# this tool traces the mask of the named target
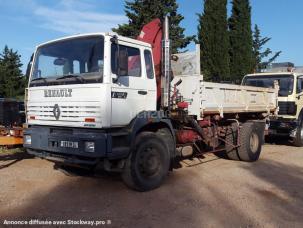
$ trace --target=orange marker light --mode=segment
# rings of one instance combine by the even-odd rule
[[[95,118],[85,118],[85,122],[95,122]]]

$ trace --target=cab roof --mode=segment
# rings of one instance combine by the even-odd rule
[[[77,38],[81,38],[93,36],[109,36],[114,37],[114,36],[118,37],[118,40],[124,41],[130,43],[135,44],[146,47],[151,48],[151,45],[145,42],[144,42],[134,39],[118,35],[119,34],[111,32],[105,33],[102,32],[98,33],[90,33],[80,34],[69,36],[63,37],[46,42],[38,45],[36,48],[38,48],[45,45],[61,41]]]
[[[259,73],[249,74],[245,75],[245,77],[254,76],[272,76],[287,75],[293,75],[295,76],[302,75],[302,74],[295,72],[268,72],[266,73]]]

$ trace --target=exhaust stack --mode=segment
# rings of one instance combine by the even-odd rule
[[[162,93],[161,104],[162,108],[170,110],[170,92],[171,72],[171,64],[170,60],[171,52],[171,42],[169,38],[169,21],[168,16],[165,16],[164,27],[164,31],[162,43],[162,59],[163,61],[162,66],[162,70],[161,89]]]

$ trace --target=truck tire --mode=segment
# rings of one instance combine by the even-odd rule
[[[125,184],[129,187],[135,190],[140,191],[148,191],[156,188],[160,186],[166,177],[168,173],[170,165],[170,157],[169,150],[167,146],[163,140],[155,133],[151,132],[142,132],[136,137],[135,146],[127,160],[122,174],[122,178]]]
[[[171,132],[168,128],[161,128],[155,133],[162,139],[163,139],[167,146],[169,150],[170,160],[170,169],[171,171],[173,167],[172,166],[174,161],[175,155],[176,146],[175,143],[173,136]]]
[[[301,119],[299,122],[299,126],[297,128],[296,136],[293,140],[293,145],[297,147],[302,147],[303,145],[303,122]]]
[[[226,151],[225,151],[227,159],[239,161],[240,159],[237,150],[237,148],[234,148],[233,145],[237,145],[238,131],[238,125],[237,123],[233,123],[229,129],[227,130],[225,139],[226,141],[226,146],[225,144]]]
[[[252,162],[257,161],[259,158],[261,152],[262,146],[264,139],[263,140],[264,134],[264,129],[265,125],[263,123],[253,122],[247,122],[242,125],[242,126],[240,130],[240,145],[238,148],[238,154],[241,161]]]

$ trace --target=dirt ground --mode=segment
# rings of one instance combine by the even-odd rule
[[[189,167],[191,161],[187,161],[184,168],[176,170],[168,176],[167,180],[160,188],[150,192],[143,193],[135,192],[125,187],[119,177],[115,175],[98,174],[94,176],[70,176],[59,170],[55,170],[52,163],[39,159],[32,158],[21,153],[8,155],[0,154],[0,227],[4,226],[2,221],[40,219],[38,220],[65,221],[70,220],[78,222],[90,220],[109,222],[111,227],[303,227],[303,149],[284,145],[265,145],[262,155],[259,161],[255,163],[247,163],[218,159],[211,154],[198,165]]]

